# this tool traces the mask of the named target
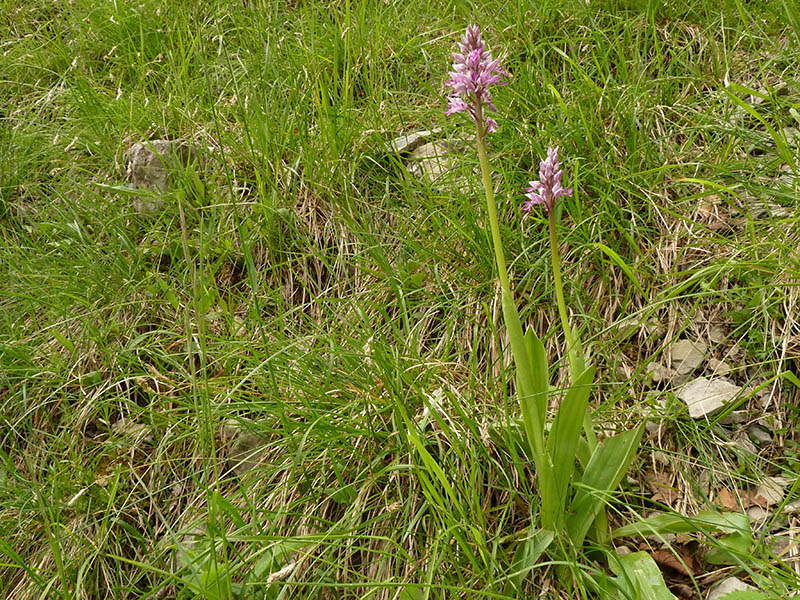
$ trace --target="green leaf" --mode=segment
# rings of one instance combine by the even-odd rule
[[[525,404],[531,403],[538,414],[539,420],[543,427],[546,420],[547,404],[547,396],[549,389],[549,370],[545,348],[541,340],[535,333],[532,328],[528,328],[524,336],[531,372],[531,377],[534,388],[532,397],[525,399]]]
[[[512,563],[510,579],[518,589],[527,575],[535,567],[538,560],[552,542],[555,534],[551,531],[542,529],[537,531],[532,535],[521,541],[516,552]]]
[[[582,480],[570,509],[570,514],[567,521],[567,530],[569,538],[575,546],[580,546],[597,514],[604,507],[608,495],[616,489],[636,454],[643,430],[643,425],[637,428],[607,439],[596,448],[584,472]]]
[[[427,597],[422,587],[418,585],[408,585],[401,589],[396,597],[399,600],[423,600]]]
[[[729,90],[732,90],[740,93],[744,92],[750,94],[763,97],[763,95],[750,88],[732,83],[724,91],[731,100],[755,118],[765,127],[773,141],[780,156],[790,166],[794,165],[793,153],[789,149],[785,137],[771,126],[764,117],[757,112],[753,107],[742,100]]]
[[[670,592],[665,583],[661,572],[658,566],[650,555],[644,552],[638,552],[627,555],[612,555],[609,561],[609,565],[613,572],[617,575],[616,582],[624,598],[628,598],[640,600],[675,600],[675,596]]]
[[[738,556],[748,555],[753,543],[749,530],[746,532],[736,532],[721,536],[717,541],[718,547],[713,548],[706,553],[704,557],[705,562],[715,565],[737,565],[742,561],[736,557]]]
[[[633,271],[615,251],[606,245],[599,243],[595,243],[594,246],[602,251],[615,264],[620,268],[643,296],[647,295],[644,290],[643,287]]]
[[[54,329],[51,332],[54,338],[66,349],[71,353],[75,353],[75,347],[74,343],[69,340],[65,335]]]
[[[721,513],[714,511],[702,511],[694,517],[689,517],[675,513],[658,513],[638,522],[627,525],[614,530],[611,537],[664,535],[674,533],[686,533],[699,532],[714,533],[718,532],[727,533],[746,533],[749,537],[749,523],[746,515],[732,512]]]
[[[535,375],[541,375],[533,369],[528,355],[526,339],[523,334],[518,312],[511,296],[503,290],[501,297],[504,319],[509,337],[510,344],[515,364],[518,390],[523,416],[523,420],[526,432],[538,469],[544,457],[544,422],[536,405],[537,392],[541,390],[542,385]]]
[[[584,371],[569,390],[562,401],[547,440],[547,450],[552,460],[553,469],[559,508],[563,511],[567,496],[569,486],[573,473],[583,424],[583,420],[588,408],[588,403],[594,377],[595,369],[591,367]]]

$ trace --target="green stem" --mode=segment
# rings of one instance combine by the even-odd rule
[[[554,281],[558,308],[564,332],[570,371],[573,382],[580,376],[585,368],[584,359],[580,346],[576,345],[569,322],[564,295],[561,274],[559,249],[556,232],[555,205],[548,213],[549,233]],[[584,415],[583,425],[590,451],[594,452],[598,444],[594,430],[591,415],[588,410]]]
[[[548,213],[550,245],[557,304],[564,332],[568,354],[572,348],[573,344],[572,332],[570,326],[563,290],[563,285],[561,277],[559,250],[556,233],[555,206],[553,206]],[[572,372],[574,377],[580,374]]]
[[[486,198],[494,250],[502,291],[512,298],[507,269],[501,240],[489,163],[485,145],[485,132],[482,114],[482,108],[479,104],[477,112],[477,148],[482,177]]]

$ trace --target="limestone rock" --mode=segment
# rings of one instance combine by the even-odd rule
[[[768,429],[758,424],[753,424],[748,428],[748,432],[753,439],[757,441],[761,445],[766,445],[772,443],[773,439],[772,435]]]
[[[659,363],[652,362],[647,365],[646,370],[648,374],[650,374],[653,383],[660,383],[664,381],[668,381],[671,377],[672,373],[668,368]]]
[[[429,141],[433,137],[440,133],[443,129],[437,128],[432,130],[421,130],[400,135],[389,143],[388,148],[388,152],[399,154],[406,154],[412,152]]]
[[[751,440],[743,433],[739,433],[738,435],[734,436],[733,440],[736,446],[742,450],[752,454],[757,454],[758,450]]]
[[[768,507],[776,505],[782,502],[784,497],[784,488],[792,482],[788,479],[783,477],[767,477],[759,483],[755,493],[755,499],[763,502]]]
[[[706,600],[723,600],[726,595],[736,591],[756,591],[756,588],[747,584],[735,577],[729,577],[724,580],[712,588],[707,595]]]
[[[733,367],[724,361],[719,360],[715,358],[710,358],[707,365],[708,371],[715,375],[731,375],[733,371]]]
[[[720,344],[724,342],[727,336],[727,330],[725,326],[717,324],[712,326],[709,333],[709,337],[710,341],[716,344]]]
[[[687,375],[691,373],[695,370],[702,364],[707,348],[706,344],[702,342],[694,342],[684,339],[673,344],[670,350],[670,355],[672,366],[676,371],[678,375]]]
[[[699,377],[682,387],[678,393],[678,397],[686,403],[691,417],[696,419],[706,416],[723,406],[738,395],[742,388],[723,379],[709,380],[703,377]]]
[[[134,207],[137,213],[152,213],[161,211],[164,207],[164,200],[159,196],[169,192],[171,188],[171,178],[177,169],[184,168],[196,158],[196,154],[190,144],[184,141],[176,140],[151,140],[146,142],[134,143],[125,153],[124,158],[126,166],[126,179],[132,188],[145,190],[151,193],[146,196],[134,198]]]
[[[444,141],[428,142],[416,148],[410,155],[408,161],[408,170],[421,181],[444,191],[462,188],[465,184],[463,177],[458,175],[459,169],[462,162],[461,155],[463,149]]]

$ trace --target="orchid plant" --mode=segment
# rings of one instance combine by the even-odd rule
[[[539,180],[530,182],[524,209],[529,211],[541,204],[548,215],[553,275],[558,308],[570,365],[571,384],[562,399],[551,425],[547,426],[550,386],[549,369],[544,344],[531,327],[524,331],[512,290],[503,249],[485,138],[500,127],[488,114],[497,112],[490,93],[491,85],[506,85],[508,74],[488,52],[478,26],[469,26],[461,39],[446,86],[452,87],[447,114],[466,113],[476,126],[477,149],[486,199],[493,247],[501,290],[502,309],[515,365],[517,388],[527,440],[534,463],[541,502],[537,522],[516,554],[530,566],[555,538],[559,540],[558,546],[578,549],[594,526],[594,540],[602,543],[608,539],[605,509],[607,499],[620,483],[636,453],[642,431],[641,427],[600,441],[594,434],[589,403],[595,369],[586,365],[577,332],[571,328],[562,283],[557,237],[556,206],[559,199],[572,196],[572,190],[562,187],[563,173],[556,148],[550,149],[540,168]]]
[[[630,535],[660,535],[674,531],[724,534],[718,540],[718,560],[729,560],[753,544],[749,529],[738,514],[707,511],[693,518],[659,512],[639,522],[608,531],[605,507],[636,455],[644,426],[601,439],[595,434],[589,402],[596,370],[586,361],[576,328],[571,327],[564,293],[557,235],[558,200],[573,196],[573,190],[563,187],[564,173],[560,166],[558,148],[550,148],[540,166],[538,181],[530,181],[523,210],[530,212],[541,205],[547,214],[553,278],[557,305],[565,342],[571,382],[561,398],[553,420],[548,426],[548,401],[551,393],[549,367],[543,343],[531,327],[524,331],[512,290],[504,255],[485,138],[500,128],[490,114],[498,113],[490,94],[490,86],[507,84],[507,73],[488,51],[477,26],[469,26],[459,43],[459,52],[453,54],[453,69],[446,85],[452,88],[447,114],[466,113],[475,124],[477,148],[500,287],[503,315],[513,356],[524,430],[536,473],[540,501],[532,526],[520,535],[509,536],[508,540],[522,540],[516,551],[510,578],[518,584],[545,551],[563,566],[571,562],[562,560],[579,554],[588,535],[606,555],[608,566],[617,577],[580,570],[580,580],[601,596],[611,598],[673,599],[653,558],[645,552],[615,555],[610,539]],[[570,587],[576,574],[562,567],[556,569],[563,583]]]

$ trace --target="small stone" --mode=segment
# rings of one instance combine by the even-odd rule
[[[223,425],[222,434],[229,447],[227,465],[237,476],[242,477],[260,465],[266,456],[263,439],[260,435],[246,431],[242,425],[232,418]]]
[[[749,453],[753,454],[757,454],[758,450],[756,446],[752,443],[748,437],[742,433],[740,433],[734,437],[734,442],[737,447]]]
[[[786,553],[792,544],[792,538],[787,535],[777,535],[771,537],[770,550],[776,556],[780,557]]]
[[[443,129],[437,128],[432,130],[421,130],[401,135],[390,142],[387,149],[389,153],[404,154],[410,153],[429,141],[434,136],[440,133]]]
[[[726,595],[736,591],[754,591],[757,589],[747,584],[735,577],[729,577],[724,580],[712,588],[707,595],[706,600],[722,600]]]
[[[770,512],[760,506],[751,506],[746,510],[746,514],[751,523],[756,524],[761,524],[769,518]]]
[[[749,411],[745,410],[739,410],[737,411],[732,411],[727,415],[719,420],[720,424],[725,425],[740,425],[749,421],[751,417]]]
[[[447,187],[455,188],[464,184],[455,182],[454,174],[460,169],[461,158],[453,153],[449,145],[443,142],[431,142],[420,146],[411,152],[408,162],[409,171],[420,180],[430,185],[441,186],[448,177],[453,180],[452,185]]]
[[[707,415],[718,409],[737,396],[742,388],[734,384],[722,379],[709,380],[703,377],[699,377],[682,387],[678,393],[678,397],[686,403],[691,417],[696,419]]]
[[[796,500],[787,504],[784,508],[784,512],[789,515],[800,514],[800,500]]]
[[[710,358],[707,363],[708,371],[713,375],[730,375],[734,369],[729,364],[724,361],[719,360],[715,358]]]
[[[651,377],[653,383],[659,383],[670,380],[672,374],[671,370],[660,363],[652,362],[647,365],[646,370]]]
[[[187,142],[178,140],[151,140],[143,143],[135,143],[125,152],[124,157],[126,168],[125,176],[132,188],[145,190],[155,193],[145,197],[138,197],[134,199],[134,207],[137,213],[153,213],[163,210],[165,201],[157,195],[169,192],[171,187],[170,177],[177,169],[184,168],[196,157],[195,151]]]
[[[612,328],[621,341],[626,341],[637,335],[644,337],[655,335],[663,335],[664,331],[663,327],[656,322],[639,317],[633,316],[623,319],[613,324]]]
[[[792,482],[788,479],[783,477],[766,477],[759,484],[754,495],[754,500],[761,502],[768,507],[776,505],[782,502],[784,497],[783,489]]]
[[[677,342],[670,348],[670,357],[672,364],[678,375],[686,375],[691,373],[702,364],[707,348],[706,344],[700,341],[694,342],[685,339]]]
[[[760,444],[758,445],[766,445],[772,443],[773,439],[771,433],[765,428],[757,424],[752,424],[748,429],[748,434]]]
[[[662,427],[661,423],[656,421],[648,420],[645,424],[645,428],[648,434],[655,437],[658,437],[662,435]]]
[[[720,325],[715,325],[710,328],[709,335],[710,341],[716,344],[720,344],[724,342],[727,336],[727,330],[724,326]]]
[[[725,359],[731,362],[736,363],[740,363],[744,356],[744,352],[742,348],[736,345],[734,345],[729,349],[725,355]]]

